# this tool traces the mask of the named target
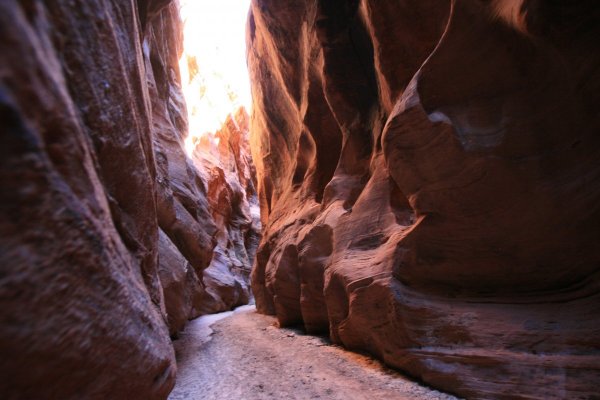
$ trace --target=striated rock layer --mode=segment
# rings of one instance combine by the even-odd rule
[[[187,128],[185,105],[180,89],[178,63],[181,52],[181,29],[177,3],[163,0],[28,2],[8,0],[0,2],[0,333],[0,396],[4,399],[165,398],[173,386],[176,372],[175,359],[169,335],[175,335],[189,317],[225,309],[248,301],[247,277],[258,238],[258,225],[248,205],[256,198],[247,149],[243,143],[247,131],[242,112],[236,130],[225,127],[222,142],[224,156],[209,167],[186,157],[182,145]],[[216,200],[224,190],[238,202],[233,207]],[[227,179],[227,185],[212,191],[214,179]],[[205,273],[211,265],[219,265],[218,273]]]
[[[600,88],[598,36],[599,7],[592,1],[572,2],[455,0],[451,1],[320,1],[288,2],[253,0],[248,25],[248,58],[253,88],[252,142],[264,230],[251,280],[259,312],[276,315],[281,325],[303,324],[308,332],[327,332],[336,343],[373,353],[387,363],[435,387],[471,398],[594,398],[600,379],[600,253],[596,244],[600,236],[600,150],[598,109]]]

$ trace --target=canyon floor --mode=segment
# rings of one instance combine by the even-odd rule
[[[229,400],[280,399],[435,399],[455,399],[455,397],[425,387],[386,367],[371,357],[347,351],[330,343],[326,338],[306,335],[300,329],[278,329],[275,318],[256,313],[254,306],[243,306],[232,312],[205,316],[190,322],[174,343],[178,362],[178,374],[177,383],[169,399],[176,400],[225,399]]]

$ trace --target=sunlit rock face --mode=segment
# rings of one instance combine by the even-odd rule
[[[202,115],[192,115],[196,122],[188,127],[188,109],[194,104],[187,104],[183,96],[179,67],[186,58],[182,37],[181,23],[177,5],[172,4],[152,20],[143,46],[146,62],[147,79],[152,106],[153,142],[157,172],[157,214],[159,227],[164,235],[159,242],[159,274],[165,293],[166,308],[171,335],[181,330],[187,320],[203,314],[228,310],[238,305],[246,304],[250,299],[249,275],[260,231],[260,220],[252,215],[252,208],[257,208],[257,198],[254,181],[255,175],[248,147],[248,118],[243,108],[236,113],[234,109],[219,131],[195,137],[184,146],[188,133],[200,134],[204,132],[190,132],[196,125],[200,125]],[[186,79],[202,78],[201,71],[194,74],[187,71]],[[181,270],[181,260],[186,260],[187,266]],[[162,257],[162,249],[166,250],[166,256]],[[180,271],[174,277],[173,271]]]
[[[253,0],[248,25],[248,56],[253,86],[252,147],[257,169],[262,221],[265,227],[251,279],[259,312],[275,314],[282,325],[303,324],[309,332],[327,332],[336,343],[373,353],[386,362],[434,386],[470,398],[593,398],[600,380],[599,240],[600,236],[600,142],[598,138],[598,9],[594,2],[489,1],[323,1],[289,2]]]
[[[245,118],[241,112],[235,129],[225,126],[222,142],[224,156],[208,169],[186,156],[182,145],[187,132],[186,109],[180,88],[178,62],[182,52],[181,24],[176,3],[168,1],[81,1],[27,2],[8,0],[0,3],[0,304],[0,397],[4,399],[70,399],[93,398],[120,399],[165,399],[174,384],[176,365],[170,337],[180,330],[188,318],[248,301],[247,277],[253,252],[257,245],[259,221],[252,217],[250,204],[256,200],[251,166],[247,156]],[[212,175],[220,173],[228,183],[227,192],[238,201],[235,206],[224,205],[217,200],[223,188],[211,192]]]
[[[214,134],[195,139],[195,148],[192,154],[193,163],[205,188],[210,212],[216,228],[213,238],[215,245],[208,268],[204,270],[203,277],[208,299],[203,304],[203,313],[225,311],[235,306],[247,304],[251,296],[250,284],[250,273],[260,237],[261,224],[257,193],[255,187],[256,175],[252,161],[248,142],[249,130],[248,115],[244,108],[240,108],[228,118],[220,130]]]

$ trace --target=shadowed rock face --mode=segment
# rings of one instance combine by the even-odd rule
[[[247,278],[258,235],[249,207],[255,189],[246,150],[225,152],[238,168],[221,170],[239,201],[233,217],[217,219],[221,205],[209,195],[209,171],[200,170],[181,148],[187,127],[185,106],[180,89],[177,62],[181,53],[181,27],[176,3],[165,1],[74,1],[30,2],[7,0],[0,3],[0,332],[0,398],[77,398],[146,399],[165,398],[174,384],[176,365],[169,335],[175,335],[188,318],[234,306],[248,300]],[[239,146],[245,137],[245,127],[240,121],[238,130],[223,139],[223,146]],[[204,271],[217,258],[222,259],[221,280],[204,277]],[[239,254],[235,268],[231,268],[229,251]]]
[[[471,398],[592,398],[600,381],[600,296],[599,292],[600,174],[598,43],[598,7],[594,2],[492,1],[325,1],[289,2],[253,0],[248,26],[248,57],[253,87],[252,148],[257,169],[262,221],[265,226],[251,281],[259,311],[276,315],[281,325],[303,324],[309,332],[328,332],[334,341],[353,349],[367,350],[390,364],[436,387]]]

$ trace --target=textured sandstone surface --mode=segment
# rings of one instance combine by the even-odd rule
[[[248,25],[249,63],[253,87],[252,142],[264,230],[251,280],[259,312],[276,315],[281,326],[303,324],[307,332],[327,332],[335,343],[368,352],[433,386],[470,398],[594,398],[600,381],[600,253],[596,244],[600,236],[600,174],[598,42],[600,10],[594,2],[492,1],[463,0],[447,1],[324,1],[288,2],[253,0]]]
[[[181,53],[181,27],[176,3],[162,0],[25,2],[10,0],[0,2],[0,294],[0,396],[4,399],[165,398],[175,383],[176,366],[170,335],[175,335],[190,317],[229,308],[248,301],[247,281],[251,259],[258,240],[258,223],[250,209],[254,188],[245,139],[248,130],[241,119],[236,130],[223,135],[223,161],[218,160],[208,169],[185,156],[182,146],[187,127],[185,106],[179,85],[178,59]],[[212,176],[220,173],[237,205],[225,209],[209,192]],[[219,272],[204,274],[217,263]]]

